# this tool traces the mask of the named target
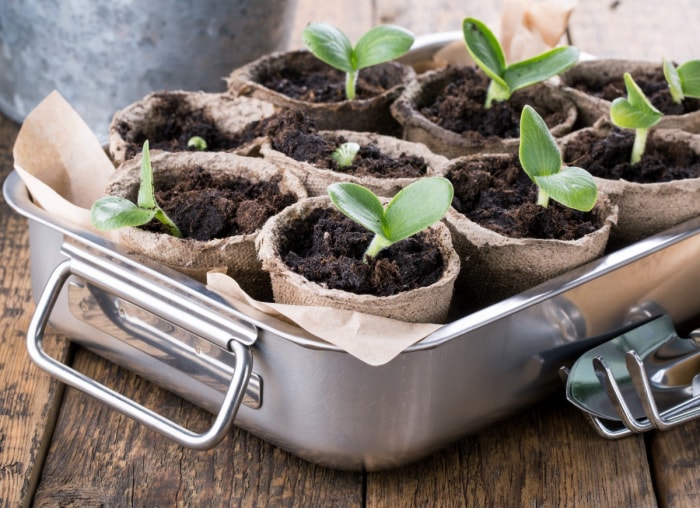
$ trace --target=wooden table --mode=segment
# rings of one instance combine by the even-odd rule
[[[309,464],[237,428],[214,449],[204,453],[183,449],[74,390],[64,388],[30,363],[23,341],[34,306],[30,288],[27,223],[4,203],[0,206],[1,286],[0,335],[0,506],[54,506],[434,506],[700,506],[700,422],[663,433],[657,432],[613,442],[598,438],[579,413],[559,397],[473,435],[416,464],[391,471],[365,474],[332,470]],[[665,56],[681,61],[700,57],[696,38],[700,30],[700,3],[695,0],[676,0],[668,5],[652,0],[584,0],[577,8],[569,25],[573,43],[593,55],[658,60]],[[327,20],[345,28],[353,40],[374,24],[388,22],[403,25],[418,34],[459,29],[463,16],[473,15],[492,23],[498,19],[502,2],[359,0],[351,3],[320,0],[299,0],[290,47],[300,47],[300,32],[308,21]],[[77,368],[148,404],[172,409],[192,426],[208,421],[206,413],[83,350],[71,351],[64,338],[50,332],[46,338],[48,349]],[[12,169],[12,146],[19,126],[0,116],[0,172],[3,179]]]

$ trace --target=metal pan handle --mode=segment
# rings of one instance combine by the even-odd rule
[[[244,396],[246,387],[252,371],[252,355],[250,347],[234,339],[229,341],[228,348],[235,356],[234,373],[220,409],[211,427],[203,433],[195,433],[160,415],[49,356],[43,348],[43,336],[52,310],[66,281],[72,273],[71,260],[66,260],[57,266],[48,279],[28,328],[27,337],[27,346],[30,357],[37,365],[61,381],[76,388],[142,424],[162,434],[183,446],[201,450],[213,447],[226,435],[232,424]]]

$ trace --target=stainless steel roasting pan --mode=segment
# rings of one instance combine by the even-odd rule
[[[374,367],[285,323],[251,310],[233,307],[199,283],[160,266],[136,262],[116,246],[62,222],[35,205],[15,171],[4,182],[5,201],[29,220],[32,285],[38,305],[27,334],[28,348],[34,361],[59,379],[86,392],[186,446],[203,449],[215,445],[233,423],[305,459],[333,468],[377,470],[399,466],[415,460],[563,388],[556,371],[585,351],[654,314],[667,313],[679,329],[695,324],[700,308],[700,218],[620,250],[523,293],[450,322],[385,365]],[[75,342],[217,415],[208,431],[200,433],[188,430],[102,386],[47,355],[41,346],[44,328],[49,324]]]

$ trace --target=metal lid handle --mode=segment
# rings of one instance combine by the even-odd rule
[[[245,393],[245,389],[252,371],[252,354],[249,347],[233,339],[229,343],[229,348],[235,355],[234,373],[220,409],[211,427],[203,433],[196,433],[143,406],[49,356],[43,348],[43,337],[51,312],[66,281],[72,273],[70,260],[66,260],[57,266],[49,278],[30,323],[27,334],[27,346],[30,357],[37,365],[59,380],[84,392],[114,409],[160,433],[186,447],[203,450],[213,447],[226,435],[232,424]]]

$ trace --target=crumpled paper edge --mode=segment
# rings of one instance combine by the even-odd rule
[[[377,366],[387,363],[407,348],[441,327],[443,325],[422,323],[409,323],[388,318],[339,309],[312,306],[290,305],[262,302],[250,298],[238,285],[234,279],[222,273],[212,271],[207,274],[207,287],[235,305],[241,302],[265,314],[298,326],[319,339],[332,344],[370,365]],[[328,336],[331,329],[333,334]]]

